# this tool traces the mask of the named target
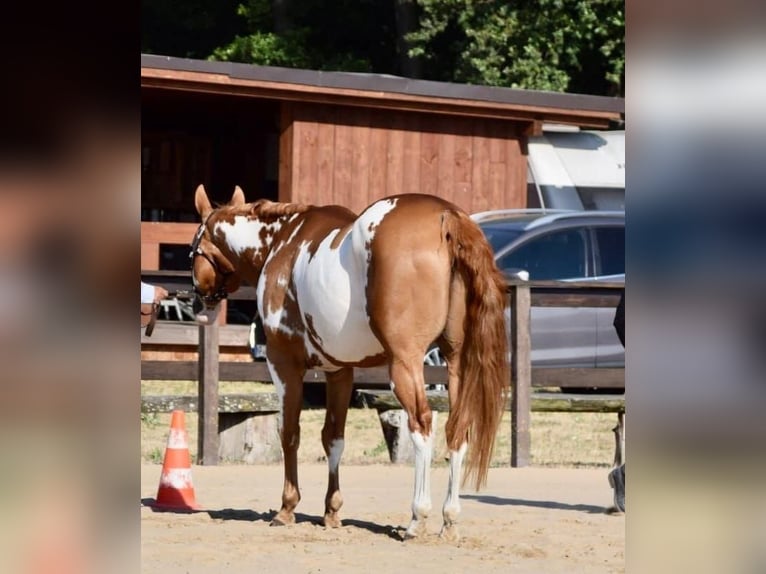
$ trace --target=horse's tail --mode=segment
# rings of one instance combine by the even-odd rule
[[[466,288],[466,313],[464,327],[465,332],[460,361],[459,387],[455,404],[451,405],[446,435],[453,443],[448,447],[456,450],[467,437],[469,446],[463,483],[474,477],[476,491],[485,484],[497,430],[501,419],[510,383],[510,369],[508,361],[508,339],[505,324],[504,312],[506,305],[506,283],[496,266],[491,248],[479,226],[462,211],[452,210],[445,218],[445,236],[450,246],[454,269],[461,276]]]

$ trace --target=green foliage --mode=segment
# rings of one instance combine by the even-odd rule
[[[237,34],[244,32],[243,22],[236,12],[238,0],[142,0],[141,15],[142,53],[146,53],[195,58],[205,58],[216,47],[228,41]]]
[[[237,15],[245,21],[248,34],[237,36],[230,42],[214,50],[208,60],[232,61],[265,65],[324,70],[373,71],[370,59],[361,47],[365,40],[362,35],[350,36],[341,29],[354,16],[342,15],[343,3],[336,3],[326,7],[321,0],[283,1],[285,14],[275,12],[274,4],[268,0],[249,0],[244,4],[240,4],[237,9]]]
[[[309,58],[300,39],[302,34],[293,32],[288,36],[279,36],[271,32],[257,32],[246,36],[237,36],[230,44],[216,49],[208,59],[215,60],[254,63],[263,65],[305,68],[311,67]]]
[[[433,80],[545,90],[610,95],[624,95],[624,0],[346,0],[143,0],[142,52],[179,56],[321,70],[338,70],[403,75],[407,73]],[[417,66],[407,67],[404,52],[419,62]]]
[[[144,459],[148,462],[155,464],[159,464],[163,463],[164,457],[164,451],[158,447],[154,447],[145,455]]]
[[[388,453],[388,448],[385,440],[381,440],[373,449],[366,449],[363,451],[364,455],[370,458],[374,458],[379,456],[385,453]]]
[[[451,78],[435,77],[460,82],[543,90],[621,94],[624,90],[624,4],[620,0],[524,0],[513,2],[490,0],[417,0],[421,10],[420,29],[407,36],[413,46],[411,53],[436,63],[438,68],[445,68],[450,64],[444,61],[444,44],[454,46],[451,67],[454,71]]]
[[[141,412],[141,422],[148,427],[151,428],[158,426],[159,422],[158,413],[145,413]]]

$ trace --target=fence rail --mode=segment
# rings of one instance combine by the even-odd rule
[[[551,307],[597,307],[616,308],[623,283],[561,282],[513,282],[508,288],[511,311],[511,466],[516,467],[528,466],[530,462],[530,418],[533,388],[548,387],[593,387],[625,389],[624,368],[533,368],[531,364],[530,318],[532,306]],[[231,333],[247,328],[242,326],[222,326],[218,324],[199,326],[187,325],[167,327],[182,333],[183,343],[191,345],[196,341],[199,361],[142,361],[142,380],[198,380],[199,444],[198,462],[207,465],[218,464],[218,423],[219,403],[218,384],[220,380],[272,381],[265,362],[219,362],[219,345],[233,344]],[[355,369],[355,384],[388,385],[390,379],[386,367]],[[445,384],[447,379],[445,367],[425,366],[425,379],[428,384]],[[323,371],[309,370],[304,378],[306,382],[325,383]],[[142,344],[161,344],[163,328],[159,325],[151,339],[142,338]],[[238,294],[243,299],[251,299],[255,292],[251,289]],[[165,272],[154,272],[149,276],[145,271],[141,276],[157,278]],[[167,288],[180,289],[171,283],[158,282]],[[177,337],[166,344],[180,342]]]

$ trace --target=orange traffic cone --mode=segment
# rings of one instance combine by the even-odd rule
[[[168,438],[158,492],[156,500],[152,506],[158,509],[179,510],[199,510],[192,481],[190,458],[188,446],[188,437],[185,425],[185,414],[183,410],[175,410],[172,414],[170,434]]]

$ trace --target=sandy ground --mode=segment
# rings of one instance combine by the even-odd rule
[[[272,529],[268,524],[281,501],[282,465],[191,467],[196,498],[204,511],[191,514],[156,512],[144,503],[157,496],[161,465],[142,465],[141,487],[142,569],[144,573],[323,573],[416,572],[423,574],[475,572],[552,573],[624,573],[625,515],[611,513],[612,495],[605,469],[527,468],[491,468],[487,487],[478,493],[470,489],[462,492],[461,541],[451,544],[437,537],[441,524],[441,507],[446,493],[447,469],[432,469],[432,510],[426,538],[401,542],[401,535],[409,521],[414,470],[406,465],[341,466],[341,487],[345,502],[342,510],[343,528],[326,530],[321,524],[327,469],[325,464],[304,464],[298,469],[302,494],[296,525]]]

